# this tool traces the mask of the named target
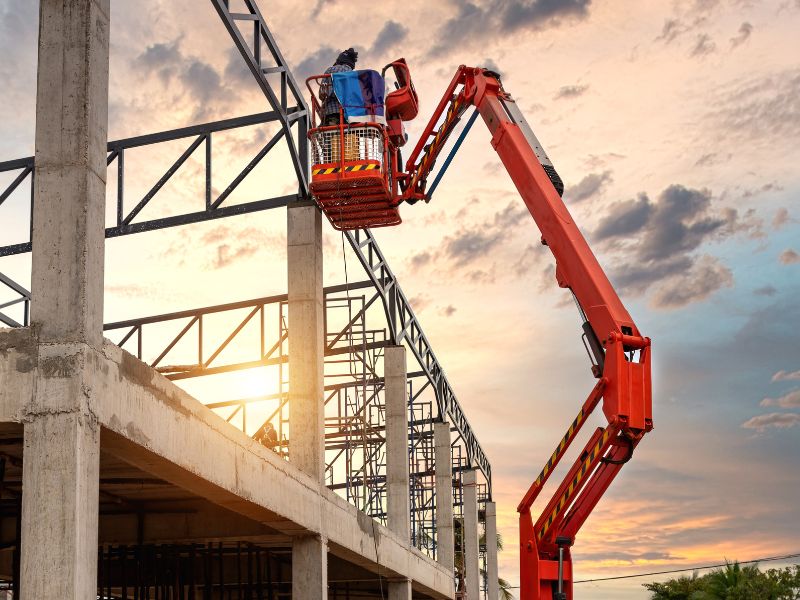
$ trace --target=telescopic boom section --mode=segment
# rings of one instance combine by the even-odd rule
[[[561,198],[563,183],[511,96],[503,90],[498,74],[487,70],[461,66],[406,164],[402,201],[430,200],[425,193],[427,179],[442,148],[466,109],[475,106],[492,134],[491,142],[514,183],[556,261],[557,284],[572,291],[584,318],[584,342],[591,355],[597,383],[570,427],[520,504],[521,600],[572,600],[572,567],[570,550],[577,532],[645,433],[652,429],[650,339],[642,336],[608,279]],[[532,504],[586,420],[600,401],[608,426],[596,429],[535,524],[530,513]]]

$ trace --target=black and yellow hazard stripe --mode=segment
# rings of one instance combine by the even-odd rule
[[[312,171],[312,175],[325,175],[342,172],[354,172],[380,169],[380,164],[360,164],[358,165],[351,165],[343,168],[339,167],[334,167],[314,169]]]
[[[540,487],[552,469],[557,465],[567,446],[579,430],[584,418],[584,408],[581,409],[564,436],[535,481],[535,486]]]
[[[608,429],[604,429],[602,434],[594,446],[583,460],[580,468],[564,492],[540,530],[537,535],[537,539],[541,540],[547,532],[555,519],[567,505],[574,492],[603,450],[608,440],[610,433]]]
[[[451,132],[454,124],[463,113],[467,103],[456,98],[450,105],[444,121],[437,132],[432,142],[425,147],[424,153],[414,174],[413,179],[409,187],[414,190],[419,179],[423,174],[427,175],[431,168],[434,158],[440,151],[441,147]]]

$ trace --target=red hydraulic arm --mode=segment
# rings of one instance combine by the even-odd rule
[[[564,187],[550,161],[510,95],[504,91],[498,75],[490,71],[462,66],[457,72],[408,161],[401,180],[402,201],[426,200],[426,180],[448,137],[467,108],[475,106],[492,134],[491,142],[512,179],[556,261],[556,278],[560,287],[571,289],[584,319],[583,338],[593,362],[592,371],[598,380],[572,424],[518,507],[520,527],[521,600],[573,600],[571,547],[581,526],[622,467],[627,462],[644,434],[652,429],[650,341],[640,333],[560,197]],[[536,522],[532,522],[531,507],[548,479],[592,411],[601,403],[608,425],[595,431]]]

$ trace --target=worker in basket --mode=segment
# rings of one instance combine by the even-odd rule
[[[397,223],[399,216],[396,206],[392,205],[391,163],[388,155],[385,108],[386,86],[384,78],[380,72],[371,69],[355,70],[357,54],[351,47],[339,55],[334,65],[328,68],[324,74],[309,77],[306,82],[312,97],[312,121],[315,125],[309,132],[312,149],[312,173],[311,190],[317,203],[324,209],[336,228],[351,226],[368,214],[371,225],[379,218],[381,223]],[[319,85],[315,93],[312,83]]]
[[[333,90],[330,80],[326,80],[320,85],[319,96],[322,107],[321,114],[322,126],[338,125],[340,121],[340,111],[341,105]],[[324,74],[340,73],[354,70],[358,59],[358,52],[351,47],[340,53],[333,65],[326,70]]]

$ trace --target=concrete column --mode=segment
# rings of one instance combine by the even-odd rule
[[[321,213],[311,201],[289,205],[287,213],[288,317],[289,345],[289,405],[290,409],[289,458],[291,463],[324,486],[325,470],[324,429],[324,321],[322,234]],[[314,536],[303,536],[292,540],[292,599],[297,600],[327,600],[327,540]]]
[[[437,547],[437,561],[451,573],[454,568],[454,553],[452,463],[450,426],[448,422],[434,423],[435,463],[435,472]]]
[[[499,595],[498,551],[497,544],[496,503],[492,502],[487,502],[485,515],[486,523],[486,549],[487,563],[486,567],[487,581],[487,600],[498,600]]]
[[[406,579],[397,580],[391,579],[388,582],[388,600],[410,600],[412,597],[412,585],[410,580]]]
[[[327,600],[328,579],[327,566],[327,541],[316,536],[294,537],[292,545],[292,600]]]
[[[400,536],[406,543],[410,543],[410,508],[408,422],[408,402],[406,356],[406,349],[402,346],[390,346],[385,349],[384,360],[384,372],[386,420],[387,524],[389,528]],[[388,600],[411,600],[411,582],[406,579],[388,581]]]
[[[39,341],[36,391],[25,408],[23,483],[21,535],[21,591],[23,600],[50,598],[82,600],[96,596],[98,522],[99,428],[93,367],[102,342],[104,221],[108,94],[109,0],[40,0],[33,233],[32,279],[33,300],[31,318]]]
[[[479,542],[478,523],[477,488],[477,474],[475,468],[462,472],[464,529],[463,534],[464,560],[466,591],[466,600],[478,600],[480,596]]]
[[[102,344],[104,236],[108,90],[109,30],[109,0],[41,0],[40,7],[34,189],[31,320],[44,342],[83,342],[99,348]]]
[[[288,273],[289,387],[290,424],[289,441],[289,462],[324,485],[325,462],[324,457],[324,382],[323,378],[324,344],[324,321],[322,233],[320,212],[312,202],[291,204],[288,209],[287,251]]]
[[[70,600],[83,600],[96,597],[98,525],[99,443],[100,426],[96,420],[79,411],[58,414],[30,416],[24,427],[24,449],[21,539],[21,591],[23,600],[40,600],[46,598]],[[55,378],[45,383],[51,392],[66,381]]]
[[[388,527],[403,538],[406,542],[410,542],[410,507],[408,429],[408,401],[406,371],[406,349],[402,346],[391,346],[386,348],[384,358],[384,369],[386,420],[387,503]]]

